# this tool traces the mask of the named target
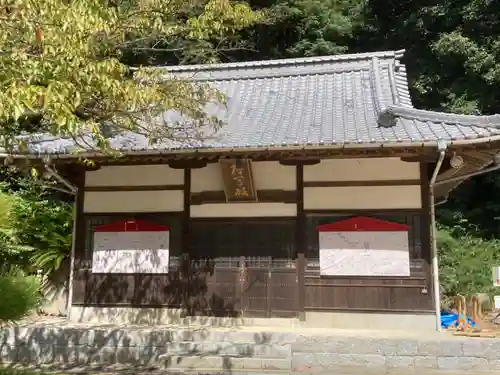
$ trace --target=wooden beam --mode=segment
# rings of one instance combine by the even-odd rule
[[[180,159],[178,160],[171,160],[167,162],[170,168],[175,169],[197,169],[202,168],[207,166],[207,162],[206,160],[198,159],[190,159],[186,160]]]
[[[84,190],[87,192],[113,192],[134,191],[167,191],[184,190],[184,185],[140,185],[138,186],[134,185],[132,186],[85,186]]]
[[[361,187],[365,186],[369,187],[378,186],[403,186],[420,185],[420,180],[412,179],[414,180],[380,180],[358,181],[307,181],[303,183],[304,188],[313,187]]]
[[[297,198],[296,195],[297,195],[296,191],[290,190],[259,190],[258,193],[259,198],[259,202],[272,203],[276,202],[279,203],[295,203]],[[204,191],[206,192],[191,193],[191,205],[199,205],[213,203],[227,203],[226,196],[224,191]]]
[[[302,158],[289,158],[285,159],[280,159],[279,162],[281,165],[288,166],[298,166],[296,165],[310,166],[318,164],[319,164],[322,160],[313,158],[314,159]]]

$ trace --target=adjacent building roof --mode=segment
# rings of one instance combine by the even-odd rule
[[[132,133],[119,134],[110,140],[114,148],[130,152],[168,152],[184,149],[216,149],[220,150],[278,148],[317,146],[337,146],[346,147],[350,145],[385,146],[406,144],[410,146],[418,146],[435,143],[440,139],[455,142],[483,139],[500,135],[500,116],[464,116],[418,110],[413,108],[408,88],[405,66],[400,61],[404,51],[383,52],[294,59],[222,64],[167,67],[165,69],[177,76],[208,82],[226,94],[228,99],[227,105],[206,109],[224,121],[224,126],[217,132],[205,131],[187,140],[169,141],[150,145],[144,136]],[[68,153],[74,149],[75,143],[71,138],[60,138],[38,135],[31,141],[31,151],[38,154]],[[166,113],[166,122],[180,119],[176,113]],[[83,143],[87,143],[90,152],[92,148],[91,141],[83,137]]]

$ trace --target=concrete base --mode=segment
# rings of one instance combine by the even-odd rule
[[[435,314],[413,314],[336,312],[306,312],[304,322],[297,319],[271,318],[248,318],[242,317],[238,318],[195,316],[187,316],[185,311],[180,309],[152,308],[131,308],[127,307],[117,308],[72,306],[69,320],[76,322],[93,323],[107,323],[129,325],[145,324],[150,325],[169,325],[174,324],[203,326],[230,327],[252,326],[263,327],[275,326],[282,327],[291,327],[349,329],[399,330],[420,331],[436,331]]]
[[[434,314],[388,313],[368,313],[346,312],[306,312],[303,327],[316,328],[353,329],[388,330],[419,331],[436,331],[436,317]]]
[[[205,316],[187,316],[185,311],[181,309],[155,308],[130,308],[126,307],[118,308],[72,306],[69,317],[69,321],[84,323],[104,324],[108,323],[122,325],[178,325],[193,326],[216,327],[238,327],[247,326],[266,327],[270,326],[291,328],[299,326],[299,319],[273,318],[249,318],[241,317],[237,318]]]

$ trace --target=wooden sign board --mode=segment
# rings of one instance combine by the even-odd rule
[[[254,184],[252,169],[251,160],[247,159],[221,159],[219,162],[221,169],[225,193],[227,202],[256,202],[258,199]]]

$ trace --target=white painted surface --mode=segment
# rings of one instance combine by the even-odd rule
[[[196,218],[200,218],[235,217],[292,217],[296,216],[296,204],[272,203],[222,203],[220,204],[208,204],[191,206],[191,217]]]
[[[393,331],[415,332],[435,333],[435,314],[391,313],[359,313],[350,311],[348,312],[319,312],[309,311],[305,313],[305,321],[303,325],[305,328],[340,329],[343,333],[347,330],[373,330],[373,334],[381,333],[386,334],[386,330]],[[366,332],[352,332],[359,335]]]
[[[494,308],[496,309],[500,309],[500,296],[494,296]]]
[[[296,204],[274,203],[248,203],[224,203],[196,205],[191,205],[191,217],[197,218],[238,217],[285,217],[296,216]],[[285,166],[281,165],[277,162],[252,162],[252,167],[255,186],[256,190],[296,190],[296,169],[292,166]],[[221,171],[219,164],[210,164],[206,167],[192,170],[191,183],[191,191],[194,193],[206,191],[223,191],[224,188]]]
[[[92,273],[123,273],[127,274],[144,273],[161,274],[168,273],[169,265],[169,231],[132,231],[130,232],[98,232],[94,233],[94,242],[92,268]]]
[[[184,170],[180,169],[173,169],[166,165],[144,165],[140,166],[105,166],[96,171],[87,171],[85,177],[85,186],[143,186],[166,185],[174,185],[183,184],[184,180]]]
[[[252,168],[255,188],[259,190],[296,190],[296,170],[294,166],[284,166],[276,162],[252,162]],[[220,165],[216,163],[210,164],[203,168],[191,170],[191,191],[195,193],[206,191],[223,191],[224,187]]]
[[[392,180],[407,180],[420,179],[420,167],[419,163],[410,163],[401,161],[399,158],[362,158],[358,159],[332,159],[322,160],[319,164],[311,166],[304,166],[304,181],[369,181]]]
[[[260,319],[254,318],[244,318],[186,317],[186,311],[164,308],[106,307],[80,306],[71,306],[71,320],[84,323],[131,325],[129,324],[160,325],[178,324],[219,329],[223,327],[244,329],[249,326],[263,326],[268,331],[283,332],[292,331],[316,335],[320,334],[331,335],[345,334],[346,330],[357,330],[349,333],[365,335],[367,337],[378,337],[382,335],[387,335],[389,331],[398,337],[402,334],[417,333],[435,334],[435,315],[431,314],[393,313],[320,312],[305,311],[305,322],[299,322],[295,319],[265,318]]]
[[[409,254],[405,251],[401,251],[378,249],[367,249],[363,250],[359,249],[320,249],[320,274],[330,276],[400,276],[405,277],[410,276]]]
[[[498,287],[500,287],[500,267],[493,267],[492,270],[492,276],[493,286]]]
[[[147,212],[179,212],[183,211],[183,191],[176,190],[170,191],[127,191],[105,192],[85,192],[84,205],[84,212],[89,213],[94,213]]]
[[[411,185],[407,186],[381,186],[359,187],[309,187],[304,189],[304,208],[309,210],[314,209],[334,210],[359,209],[408,209],[421,208],[422,203],[421,198],[421,188],[417,185]]]
[[[254,180],[256,189],[267,190],[296,190],[296,170],[295,166],[284,166],[277,162],[270,161],[268,162],[253,162],[252,164]]]
[[[319,232],[320,274],[332,276],[410,276],[410,257],[408,243],[408,233],[404,231],[392,232],[323,232]]]
[[[193,169],[191,172],[191,192],[196,193],[206,191],[223,191],[224,187],[221,169],[218,163],[209,164],[203,168]]]

